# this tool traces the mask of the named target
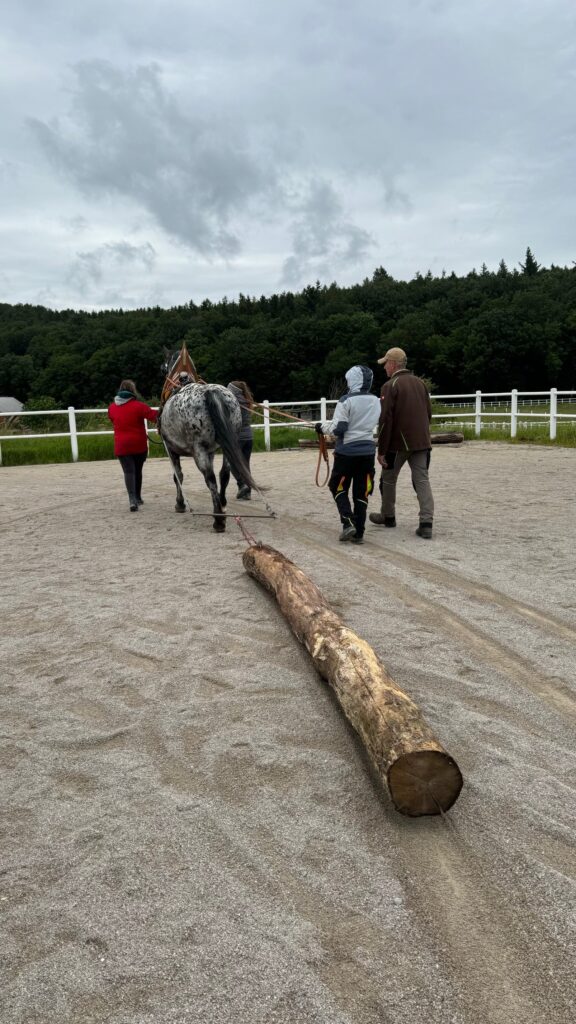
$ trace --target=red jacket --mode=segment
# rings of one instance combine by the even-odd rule
[[[145,453],[148,449],[148,441],[144,421],[146,419],[156,422],[158,413],[142,401],[131,399],[120,405],[112,402],[108,409],[108,415],[114,426],[114,454],[118,456]]]

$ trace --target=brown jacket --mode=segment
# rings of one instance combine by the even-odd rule
[[[378,453],[384,455],[390,451],[416,451],[430,449],[431,445],[429,424],[431,420],[431,401],[426,387],[421,379],[416,377],[409,370],[403,369],[396,372],[381,388],[381,412],[379,424]]]

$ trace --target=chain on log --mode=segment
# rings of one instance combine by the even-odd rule
[[[361,738],[378,776],[387,786],[397,810],[409,816],[432,815],[447,811],[456,801],[462,786],[462,777],[457,764],[436,739],[416,704],[398,688],[369,644],[348,628],[331,608],[321,592],[297,566],[274,548],[257,543],[243,553],[243,564],[248,573],[274,594],[281,610],[299,641],[305,645],[319,673],[331,686],[346,717]]]

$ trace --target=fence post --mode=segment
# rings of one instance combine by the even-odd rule
[[[518,389],[513,389],[511,393],[511,419],[510,436],[514,438],[517,434],[517,422],[518,400]]]
[[[69,424],[71,448],[73,462],[78,462],[78,443],[75,410],[73,406],[68,406],[68,412]]]
[[[557,388],[551,388],[550,393],[550,439],[552,440],[556,439],[557,425]]]
[[[0,444],[0,466],[2,466],[2,449]]]
[[[326,403],[327,401],[325,397],[320,398],[320,420],[324,423],[327,419],[327,407]]]
[[[269,400],[265,399],[262,404],[264,411],[263,416],[265,447],[266,452],[271,450],[270,429],[270,421]]]
[[[482,394],[480,390],[476,390],[475,417],[475,431],[476,435],[481,435],[481,428],[482,420],[481,416],[482,410]]]

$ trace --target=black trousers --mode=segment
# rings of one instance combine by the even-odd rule
[[[126,488],[130,499],[141,499],[142,479],[143,466],[147,456],[147,452],[142,453],[118,456],[123,471]]]
[[[336,453],[334,459],[333,467],[328,486],[331,491],[336,502],[341,521],[345,523],[349,520],[356,526],[356,535],[361,537],[364,533],[367,511],[368,499],[373,490],[375,471],[375,455],[367,455],[349,456]],[[352,484],[353,510],[349,498],[349,489]]]
[[[253,439],[251,438],[239,442],[240,449],[248,467],[250,463],[250,459],[253,447]],[[230,478],[230,467],[227,461],[224,458],[220,474],[220,479],[221,487],[226,488]],[[243,481],[234,474],[238,487],[244,486]]]

